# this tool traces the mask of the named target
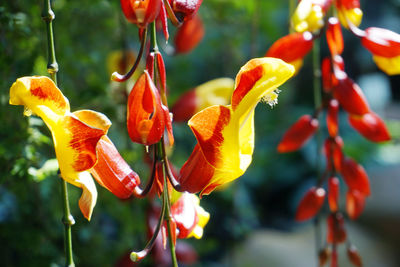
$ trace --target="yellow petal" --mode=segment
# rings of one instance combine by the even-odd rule
[[[340,21],[340,22],[343,26],[344,27],[348,29],[349,28],[347,20],[348,21],[349,21],[354,25],[358,27],[361,23],[363,14],[362,10],[360,8],[356,8],[350,9],[340,8],[342,9],[338,9],[338,17]]]
[[[81,210],[82,213],[87,220],[91,219],[93,209],[96,203],[97,197],[97,192],[95,184],[89,172],[80,172],[78,175],[78,179],[74,180],[74,185],[78,186],[78,187],[82,188],[82,194],[79,200],[79,206]]]
[[[234,80],[230,78],[219,78],[207,82],[203,84],[196,87],[195,92],[197,97],[198,105],[196,109],[196,113],[207,107],[214,105],[228,105],[229,101],[234,88]]]
[[[388,75],[399,75],[400,73],[400,56],[389,58],[377,56],[373,56],[373,59],[377,66]]]

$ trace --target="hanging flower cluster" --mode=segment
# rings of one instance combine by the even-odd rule
[[[349,218],[354,220],[360,216],[364,208],[366,199],[370,194],[369,178],[363,167],[353,159],[345,155],[343,151],[343,141],[339,134],[338,114],[340,106],[348,115],[348,120],[351,126],[364,137],[373,142],[388,142],[391,138],[383,120],[371,110],[364,94],[359,86],[347,75],[342,54],[344,47],[341,26],[347,28],[360,39],[363,46],[373,54],[373,58],[378,67],[389,75],[400,74],[400,35],[389,30],[378,28],[369,28],[364,31],[358,28],[361,22],[362,16],[359,0],[301,0],[298,5],[292,17],[292,27],[296,31],[276,41],[267,52],[266,55],[280,58],[291,63],[296,67],[296,72],[301,67],[303,58],[312,48],[314,40],[322,36],[322,29],[324,29],[330,55],[322,60],[322,79],[324,98],[322,105],[311,115],[303,115],[287,130],[277,148],[278,152],[283,153],[295,151],[301,148],[318,130],[320,123],[319,116],[322,111],[326,110],[326,122],[328,134],[324,144],[324,151],[326,159],[326,169],[316,186],[309,189],[300,202],[296,214],[296,221],[304,221],[312,218],[319,213],[326,199],[328,200],[330,211],[327,221],[327,234],[326,241],[333,247],[330,255],[328,246],[322,249],[320,255],[320,266],[324,265],[331,256],[331,266],[337,266],[337,257],[336,246],[346,241],[346,231],[344,227],[344,217],[339,208],[339,174],[348,188],[346,196],[346,211]],[[361,266],[361,259],[354,245],[349,244],[348,249],[349,260],[357,266]],[[330,8],[336,8],[337,17],[326,17]]]

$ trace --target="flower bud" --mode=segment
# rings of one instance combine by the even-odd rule
[[[328,179],[328,203],[331,211],[333,212],[337,212],[338,210],[338,205],[340,190],[340,183],[338,178],[334,176]]]
[[[295,151],[301,147],[311,138],[318,128],[319,124],[318,119],[314,118],[309,115],[304,115],[297,120],[287,131],[280,142],[277,149],[279,153],[283,153]]]
[[[326,248],[321,249],[318,254],[319,266],[321,266],[325,265],[328,261],[331,255],[331,252],[329,248],[328,247],[324,247]]]
[[[349,190],[357,190],[365,196],[369,196],[370,194],[370,187],[368,175],[363,167],[351,158],[346,158],[342,160],[341,167],[341,171],[343,178],[345,182],[349,188]]]
[[[346,195],[346,210],[349,217],[353,220],[357,219],[361,214],[364,209],[365,203],[365,196],[357,190],[349,190]]]
[[[140,28],[144,28],[150,23],[154,21],[158,15],[160,11],[161,5],[161,0],[120,0],[121,6],[124,14],[127,20],[132,23],[137,25]]]
[[[333,137],[334,137],[338,135],[338,117],[339,107],[339,103],[336,99],[332,99],[329,101],[326,119],[328,131],[330,136]]]
[[[324,189],[320,187],[313,187],[309,189],[300,202],[299,206],[298,206],[295,219],[297,220],[295,221],[304,221],[309,219],[313,217],[318,213],[322,206],[324,202],[325,194],[326,194]]]
[[[350,261],[353,265],[357,267],[363,267],[362,260],[357,249],[354,245],[349,245],[347,248],[347,254]]]
[[[345,242],[347,235],[346,231],[344,227],[344,219],[342,214],[340,213],[331,213],[327,219],[327,243],[332,243],[336,244]]]
[[[362,91],[360,87],[349,78],[347,76],[342,79],[339,79],[337,85],[334,89],[334,94],[335,98],[339,101],[340,105],[348,112],[352,114],[362,115],[369,112],[369,106],[365,96]]]
[[[360,1],[358,0],[337,0],[336,2],[336,6],[338,11],[338,15],[340,22],[345,28],[349,28],[348,21],[352,24],[358,27],[361,23],[362,18],[363,14],[362,10],[360,8]]]
[[[328,19],[328,26],[326,32],[326,36],[327,42],[332,56],[333,55],[342,54],[344,47],[344,45],[342,33],[340,24],[337,18],[333,17],[332,17]]]
[[[334,137],[336,138],[327,138],[324,144],[324,150],[327,162],[327,166],[328,170],[332,170],[333,166],[337,172],[341,170],[341,164],[344,156],[342,150],[343,145],[343,141],[341,137],[339,136]]]
[[[357,130],[360,134],[369,140],[375,142],[382,142],[391,140],[390,134],[384,122],[376,113],[370,112],[360,116],[349,114],[349,121],[352,127]]]
[[[372,27],[365,29],[365,35],[361,37],[361,42],[363,46],[373,54],[377,56],[385,57],[390,58],[400,56],[400,34],[383,28]]]
[[[203,0],[169,0],[169,2],[177,18],[181,21],[185,21],[189,20],[195,16]]]

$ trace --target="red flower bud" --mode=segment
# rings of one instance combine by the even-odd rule
[[[334,73],[334,70],[340,71],[344,71],[344,63],[343,58],[339,55],[334,55],[332,61],[332,59],[328,57],[323,59],[321,68],[322,76],[323,87],[324,91],[328,93],[331,92],[332,88],[333,88],[338,85],[339,82]]]
[[[338,134],[338,119],[339,103],[336,99],[332,99],[329,101],[326,119],[328,131],[330,136],[333,137],[337,136]]]
[[[129,198],[138,184],[140,184],[140,178],[129,166],[120,155],[112,142],[107,137],[103,137],[96,146],[97,162],[90,171],[97,182],[118,197],[124,199]]]
[[[334,243],[336,244],[341,243],[345,241],[347,236],[346,231],[344,227],[344,219],[342,214],[340,213],[331,213],[327,219],[327,242],[330,243]]]
[[[360,87],[349,78],[348,79],[347,74],[346,77],[338,79],[338,83],[334,90],[334,94],[335,98],[339,101],[340,105],[348,112],[353,114],[362,115],[369,112],[369,106],[365,97]],[[345,75],[343,71],[341,74]]]
[[[370,196],[370,188],[368,176],[365,170],[362,166],[352,159],[350,158],[344,158],[341,164],[341,171],[343,178],[345,182],[349,188],[349,190],[357,190],[361,193],[366,196]]]
[[[350,190],[347,192],[346,199],[346,210],[349,217],[354,220],[358,218],[361,214],[364,208],[365,204],[365,197],[363,194],[356,190]]]
[[[328,201],[330,209],[333,212],[337,212],[338,210],[338,205],[340,190],[340,183],[338,178],[336,177],[330,177],[328,181]]]
[[[336,136],[334,139],[330,138],[327,138],[324,144],[324,150],[327,161],[327,166],[328,170],[331,170],[334,165],[336,171],[340,171],[341,169],[341,165],[343,157],[344,156],[342,151],[343,143],[343,142],[340,136]]]
[[[347,248],[347,254],[350,261],[353,265],[357,267],[363,267],[362,260],[357,249],[354,245],[349,245]]]
[[[340,8],[351,9],[355,8],[359,8],[360,6],[360,1],[358,0],[337,0],[337,6]]]
[[[377,114],[371,112],[361,116],[353,115],[349,114],[349,121],[353,128],[357,130],[360,134],[369,140],[375,142],[380,142],[389,141],[391,138],[387,128],[384,122]]]
[[[326,37],[329,48],[332,55],[342,54],[344,47],[344,45],[342,33],[340,24],[338,19],[334,17],[332,17],[328,19],[328,27],[326,33]]]
[[[181,21],[185,21],[189,20],[195,16],[203,0],[169,0],[169,2],[177,18]]]
[[[191,19],[184,22],[177,32],[175,36],[175,52],[181,54],[188,53],[194,49],[200,42],[203,38],[205,33],[203,22],[199,16],[196,16]]]
[[[128,98],[127,115],[127,124],[129,136],[133,142],[149,145],[157,143],[161,138],[164,132],[165,128],[167,128],[169,138],[172,138],[171,144],[173,142],[171,121],[170,118],[168,108],[162,105],[158,91],[146,70],[138,80],[134,86]]]
[[[309,115],[304,115],[301,117],[287,130],[277,148],[278,152],[282,153],[291,152],[297,150],[307,142],[312,136],[316,131],[318,129],[319,123],[317,119],[312,117]]]
[[[147,24],[153,22],[159,14],[161,6],[161,0],[120,0],[122,10],[124,14],[128,21],[136,25],[140,28],[146,28]]]
[[[363,46],[373,54],[378,56],[391,58],[392,57],[400,56],[400,34],[394,32],[386,29],[380,28],[373,27],[365,29],[365,35],[361,37],[361,41]]]
[[[331,255],[331,253],[328,247],[324,247],[326,248],[321,249],[318,254],[319,266],[321,266],[325,265],[328,261]]]
[[[295,219],[297,220],[295,221],[304,221],[309,219],[313,217],[318,213],[322,206],[324,202],[325,194],[326,194],[324,189],[320,187],[313,187],[309,189],[300,202],[299,206],[298,206]]]
[[[274,57],[279,58],[289,63],[303,58],[313,47],[313,35],[309,32],[302,33],[293,33],[285,36],[277,40],[269,49],[265,55],[265,57]]]

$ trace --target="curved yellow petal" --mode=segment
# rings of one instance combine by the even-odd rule
[[[340,22],[343,26],[344,27],[348,29],[349,28],[348,24],[348,20],[352,24],[358,27],[361,23],[363,15],[362,9],[358,8],[347,9],[343,7],[338,9],[338,17]]]
[[[196,111],[194,112],[198,112],[203,109],[213,105],[228,105],[229,101],[234,88],[234,80],[230,78],[219,78],[207,82],[196,87],[195,91],[197,103]]]
[[[292,26],[296,32],[304,32],[306,31],[315,32],[321,29],[324,25],[324,13],[322,7],[319,5],[313,4],[311,0],[303,0],[299,2],[299,3],[293,15],[292,14],[291,22]]]
[[[82,194],[79,200],[79,206],[81,210],[82,213],[87,220],[91,219],[92,212],[97,200],[97,190],[94,182],[92,177],[91,177],[90,173],[85,171],[86,172],[80,172],[76,180],[75,178],[73,184],[76,186],[80,187],[82,190]]]

